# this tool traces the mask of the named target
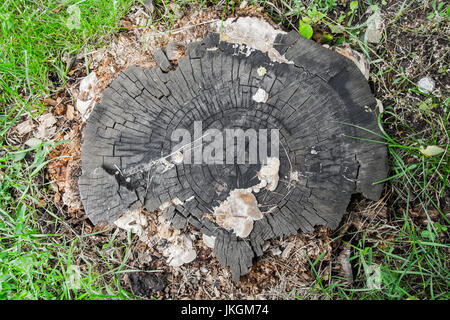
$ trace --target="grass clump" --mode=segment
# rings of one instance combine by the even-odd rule
[[[121,289],[115,269],[111,269],[107,279],[93,269],[73,271],[74,251],[82,249],[75,245],[80,237],[73,232],[70,237],[61,235],[62,220],[53,211],[56,207],[48,200],[47,191],[49,186],[45,181],[43,169],[47,163],[48,152],[57,145],[53,143],[39,143],[30,147],[10,134],[10,130],[23,117],[35,117],[46,110],[40,100],[64,86],[71,58],[90,49],[104,45],[112,34],[118,31],[118,23],[135,1],[128,0],[114,1],[89,0],[83,1],[54,1],[4,0],[0,5],[0,299],[52,299],[85,298],[122,297],[129,295]],[[52,230],[44,230],[44,225],[53,225]],[[85,263],[96,264],[85,257]],[[75,288],[72,284],[74,278],[78,279]]]

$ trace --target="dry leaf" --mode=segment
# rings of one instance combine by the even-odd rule
[[[289,243],[283,251],[281,255],[282,258],[286,259],[290,256],[291,252],[295,245],[291,242],[292,243]]]
[[[55,107],[58,103],[57,101],[51,98],[47,98],[43,99],[43,101],[44,103],[52,106]]]
[[[339,254],[338,259],[338,260],[341,266],[343,274],[344,274],[346,279],[348,283],[353,283],[353,272],[351,263],[349,261],[351,254],[351,247],[348,245],[344,245],[343,251]]]
[[[421,145],[420,150],[420,152],[426,156],[430,156],[429,157],[441,154],[442,153],[445,151],[443,148],[436,146],[428,146],[425,148],[424,149]]]
[[[377,44],[381,41],[383,34],[384,25],[384,21],[382,17],[382,15],[379,9],[376,9],[372,16],[369,17],[369,21],[367,25],[367,29],[365,35],[365,40],[371,43],[373,43]]]
[[[55,111],[56,115],[61,115],[65,113],[66,111],[66,106],[63,104],[59,104],[55,107]]]
[[[39,146],[42,142],[43,141],[37,138],[31,138],[29,139],[24,143],[31,148],[35,148]]]

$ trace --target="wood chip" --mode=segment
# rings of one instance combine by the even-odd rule
[[[68,120],[71,121],[74,119],[74,112],[75,114],[74,106],[72,105],[67,105],[66,115]]]
[[[22,136],[32,131],[35,127],[35,126],[32,119],[27,119],[29,120],[24,121],[16,126],[16,129],[19,135]]]

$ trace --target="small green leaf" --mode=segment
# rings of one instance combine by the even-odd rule
[[[445,232],[449,229],[445,226],[444,226],[437,222],[435,222],[434,225],[435,226],[437,230],[436,231],[437,233],[444,232]]]
[[[421,233],[421,237],[423,238],[427,238],[431,240],[432,240],[432,234],[428,231],[424,230],[426,231],[422,231]]]
[[[330,44],[332,42],[333,38],[334,37],[330,34],[322,34],[322,39],[323,43]]]
[[[338,23],[336,24],[341,24],[344,20],[346,16],[347,15],[343,12],[342,12],[336,21]]]
[[[351,2],[350,3],[350,9],[351,11],[355,11],[358,7],[358,1],[353,1]]]
[[[310,39],[311,38],[313,34],[313,30],[311,26],[310,25],[305,23],[301,21],[299,27],[299,33],[304,37],[308,39]]]
[[[425,112],[426,113],[431,113],[431,111],[435,106],[436,108],[436,104],[431,103],[434,101],[430,98],[418,104],[419,109]]]
[[[340,45],[344,43],[345,39],[345,38],[341,36],[342,37],[340,37],[335,41],[335,45]]]

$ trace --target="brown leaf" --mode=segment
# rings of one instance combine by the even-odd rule
[[[55,113],[58,115],[61,115],[65,113],[66,111],[66,106],[63,104],[58,104],[55,109]]]
[[[60,199],[61,201],[61,197],[60,193],[55,193],[54,197],[54,201],[55,203],[59,203]]]

